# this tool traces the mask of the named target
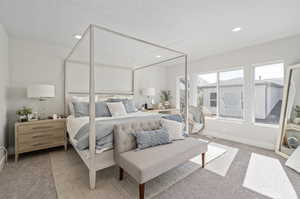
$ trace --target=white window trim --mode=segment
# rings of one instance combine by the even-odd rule
[[[175,100],[176,105],[176,109],[180,109],[180,87],[179,89],[180,83],[180,79],[185,77],[182,75],[178,76],[177,75],[176,82],[176,102]],[[189,75],[188,77],[188,83],[190,80]],[[188,85],[190,86],[189,83]],[[188,89],[190,89],[189,87]]]
[[[216,83],[217,91],[217,105],[216,109],[217,109],[216,115],[215,117],[207,116],[205,117],[215,119],[226,121],[242,121],[242,122],[246,121],[245,118],[245,82],[245,66],[239,66],[237,67],[233,67],[225,69],[212,71],[197,73],[197,75],[202,75],[206,74],[215,73],[217,74],[217,79]],[[220,94],[219,96],[220,90],[220,73],[222,72],[226,72],[233,71],[236,70],[243,70],[243,105],[242,118],[238,119],[240,118],[222,117],[220,115]],[[178,78],[180,78],[179,76]]]
[[[251,78],[250,82],[252,91],[250,92],[254,93],[252,95],[252,101],[253,103],[251,115],[251,123],[256,126],[266,127],[273,128],[279,128],[280,124],[280,122],[277,124],[271,124],[256,122],[255,119],[256,112],[255,111],[256,107],[255,98],[255,68],[267,65],[278,64],[283,64],[284,73],[283,74],[283,82],[285,82],[286,75],[285,74],[286,65],[284,60],[276,60],[274,61],[269,61],[265,62],[257,63],[251,65]]]

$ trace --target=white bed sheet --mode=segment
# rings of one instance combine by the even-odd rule
[[[70,141],[71,141],[74,146],[77,144],[77,140],[74,139],[75,136],[82,126],[83,126],[89,122],[89,117],[77,117],[77,118],[72,115],[71,115],[67,117],[67,129],[69,136]],[[144,117],[152,115],[159,115],[159,113],[153,113],[145,112],[137,111],[139,112],[129,113],[125,116],[109,117],[100,117],[96,118],[96,121],[101,120],[107,120],[118,119],[134,117]],[[96,153],[99,154],[105,151],[110,149],[103,149],[101,150],[96,150]],[[88,155],[89,154],[88,150],[83,150],[82,152],[87,154]]]

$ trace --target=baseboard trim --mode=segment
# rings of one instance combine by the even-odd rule
[[[261,142],[254,140],[240,137],[236,137],[228,135],[224,135],[222,132],[222,134],[217,132],[213,132],[209,131],[209,133],[205,132],[204,131],[204,135],[211,136],[218,138],[220,138],[226,140],[237,142],[253,146],[262,148],[271,150],[275,150],[275,144],[263,142]]]

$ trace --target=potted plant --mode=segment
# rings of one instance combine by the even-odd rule
[[[161,102],[164,104],[165,108],[169,108],[170,104],[170,100],[172,99],[171,92],[170,90],[162,90],[161,92],[160,99],[161,97]]]
[[[295,115],[294,122],[296,124],[300,124],[300,106],[298,105],[297,104],[294,108]]]
[[[32,113],[32,109],[30,108],[28,108],[24,106],[25,107],[23,107],[20,109],[16,111],[16,113],[19,117],[19,121],[21,122],[25,122],[29,120],[29,117]]]

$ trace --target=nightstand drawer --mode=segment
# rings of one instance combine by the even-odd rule
[[[19,143],[23,143],[39,141],[46,141],[52,138],[64,138],[65,134],[64,130],[59,130],[60,129],[56,130],[52,130],[43,132],[44,131],[32,133],[22,134],[19,135],[19,140],[18,138]]]
[[[27,143],[23,143],[19,144],[19,152],[23,153],[24,152],[34,151],[37,150],[44,149],[52,147],[64,145],[65,140],[63,139],[65,138],[51,138],[51,139],[40,141],[34,141]]]
[[[19,133],[23,134],[26,133],[33,133],[41,131],[47,131],[55,129],[64,129],[65,127],[65,123],[61,122],[52,122],[54,123],[50,123],[32,124],[22,125],[18,127],[19,129],[18,128]]]

